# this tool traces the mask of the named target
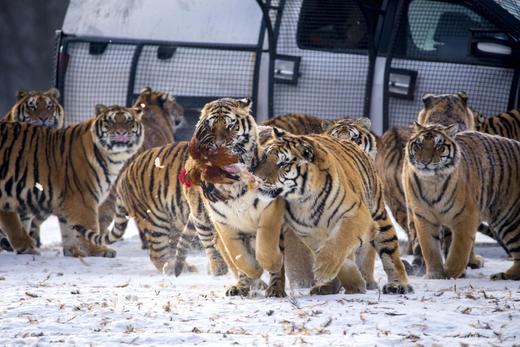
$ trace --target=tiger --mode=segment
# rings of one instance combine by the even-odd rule
[[[17,122],[26,123],[54,128],[62,128],[64,121],[64,110],[59,101],[60,92],[55,88],[51,88],[46,91],[33,91],[19,90],[17,93],[17,100],[15,104],[5,116],[3,120],[13,122]],[[0,249],[11,251],[13,250],[4,233],[0,229]]]
[[[0,157],[4,158],[0,170],[0,226],[6,233],[12,247],[19,253],[37,254],[34,241],[26,232],[34,216],[54,214],[58,216],[61,229],[67,231],[63,236],[64,253],[80,256],[89,255],[115,257],[115,251],[107,247],[95,245],[80,237],[81,242],[77,244],[72,229],[86,235],[88,230],[99,235],[97,213],[98,204],[105,198],[125,161],[133,155],[142,144],[144,135],[141,121],[142,109],[136,109],[113,106],[98,105],[95,117],[82,123],[62,129],[52,129],[24,123],[0,122],[0,131],[3,140],[0,149]]]
[[[477,228],[482,220],[487,222],[496,235],[507,247],[514,261],[513,265],[506,271],[492,274],[490,279],[497,280],[509,279],[520,280],[520,218],[518,212],[520,208],[520,187],[517,183],[520,179],[520,143],[503,137],[489,135],[473,131],[460,132],[456,123],[449,126],[435,125],[423,125],[416,123],[414,127],[414,131],[406,146],[403,174],[403,182],[410,215],[414,222],[426,265],[426,278],[458,278],[463,272],[469,260]],[[440,228],[449,228],[452,233],[452,239],[444,266],[440,246]]]
[[[143,144],[140,149],[139,153],[151,148],[165,145],[174,142],[175,132],[185,123],[183,107],[176,102],[175,98],[166,93],[152,90],[150,87],[145,87],[135,101],[133,107],[144,105],[144,111],[142,117],[142,123],[144,127],[146,135]],[[100,230],[104,231],[109,227],[115,213],[115,192],[116,186],[115,184],[110,194],[100,207],[99,221],[100,225]],[[147,249],[147,244],[143,234],[140,234],[143,249]],[[127,163],[127,165],[133,160],[131,159]]]
[[[25,123],[52,128],[62,128],[64,123],[64,110],[59,101],[60,93],[58,89],[54,88],[44,91],[33,91],[19,90],[17,93],[17,100],[14,105],[4,117],[4,121]]]
[[[361,149],[367,153],[374,162],[377,155],[377,146],[378,137],[370,130],[371,124],[371,120],[365,116],[361,118],[353,119],[345,119],[337,120],[330,124],[324,133],[325,134],[341,140],[348,140],[357,144]]]
[[[476,126],[476,130],[484,133],[506,137],[520,142],[520,109],[513,109],[491,117],[486,117],[482,114],[477,112],[474,113],[475,117],[474,118]],[[490,230],[489,226],[484,223],[479,226],[478,231],[492,238],[496,238],[492,230]],[[508,255],[510,255],[508,248],[499,240],[497,240],[498,244],[503,248]]]
[[[227,266],[216,248],[213,229],[201,198],[197,201],[191,202],[195,213],[193,217],[188,202],[188,189],[181,184],[178,178],[188,159],[188,142],[183,141],[145,150],[138,154],[121,173],[116,188],[116,195],[114,225],[113,229],[104,231],[102,243],[110,244],[121,238],[126,230],[129,218],[134,219],[140,233],[145,239],[148,245],[150,259],[156,268],[163,273],[179,275],[185,267],[185,262],[175,263],[178,245],[180,237],[186,237],[186,248],[189,248],[191,236],[197,231],[208,257],[211,272],[216,276],[223,275],[228,271]]]
[[[279,245],[278,238],[275,243],[266,233],[259,233],[266,236],[260,239],[256,237],[257,230],[268,229],[277,230],[279,235],[283,219],[284,201],[279,199],[268,202],[260,201],[255,190],[249,190],[246,182],[238,179],[231,184],[214,184],[202,182],[201,186],[188,189],[188,201],[193,215],[199,200],[203,200],[206,210],[215,229],[221,252],[229,268],[238,276],[238,281],[227,290],[226,294],[246,296],[250,291],[253,281],[259,279],[265,268],[270,274],[270,281],[265,293],[267,297],[286,297],[282,251],[277,247],[265,247],[265,252],[255,252],[256,245],[260,242]],[[251,113],[252,100],[248,98],[241,99],[223,98],[208,103],[203,107],[192,138],[202,145],[212,148],[224,146],[237,156],[246,169],[251,172],[258,165],[260,147],[258,127]],[[186,166],[191,167],[191,158]]]
[[[413,291],[399,255],[399,244],[393,224],[385,210],[382,184],[376,173],[371,158],[353,141],[342,141],[326,135],[292,135],[274,127],[274,137],[265,143],[262,157],[254,172],[263,182],[258,189],[260,200],[271,201],[282,197],[286,202],[285,220],[314,254],[314,263],[313,272],[318,284],[311,290],[327,285],[338,278],[346,292],[351,293],[365,292],[367,285],[365,277],[371,278],[372,274],[362,274],[355,263],[351,259],[359,247],[365,255],[374,246],[379,254],[388,277],[388,283],[383,286],[383,293],[408,293]],[[262,243],[257,247],[265,247]]]
[[[419,244],[415,236],[413,221],[408,222],[402,178],[405,146],[413,131],[408,127],[388,129],[379,139],[379,149],[375,162],[377,171],[382,180],[385,187],[385,200],[397,223],[404,229],[408,236],[407,254],[414,254],[413,267],[417,274],[423,273],[424,267]],[[426,94],[422,97],[423,107],[419,112],[417,121],[421,124],[442,124],[446,125],[457,124],[459,131],[475,130],[475,114],[468,103],[468,97],[463,91],[451,94]],[[483,259],[477,256],[472,256],[469,266],[475,268],[482,267]]]

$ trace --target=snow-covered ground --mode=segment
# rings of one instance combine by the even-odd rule
[[[467,278],[455,280],[425,280],[415,277],[409,278],[415,289],[414,294],[392,296],[373,291],[358,295],[308,296],[308,289],[288,289],[289,298],[265,298],[261,291],[249,298],[225,297],[225,289],[234,281],[231,275],[213,277],[207,274],[207,265],[203,253],[194,253],[187,259],[199,270],[194,273],[184,273],[178,278],[162,275],[152,266],[145,251],[140,249],[140,242],[134,227],[125,235],[125,240],[115,245],[119,255],[115,259],[92,258],[79,259],[62,257],[59,245],[59,235],[56,219],[51,219],[44,224],[42,234],[45,245],[41,256],[15,255],[11,253],[0,252],[0,345],[45,345],[53,343],[69,345],[107,345],[122,344],[145,345],[199,345],[208,346],[237,345],[304,345],[329,346],[466,345],[509,346],[520,343],[520,283],[511,281],[492,282],[487,277],[492,273],[507,269],[511,263],[499,247],[478,247],[477,252],[486,258],[485,269],[467,270]],[[383,285],[386,277],[379,263],[376,277]]]

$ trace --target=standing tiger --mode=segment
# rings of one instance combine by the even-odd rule
[[[191,215],[187,194],[187,188],[182,185],[178,178],[188,159],[188,143],[184,141],[149,149],[137,155],[121,173],[116,188],[116,195],[114,225],[113,230],[107,230],[103,238],[104,243],[113,243],[123,236],[127,226],[129,217],[134,219],[140,233],[145,239],[148,245],[150,259],[157,269],[167,274],[174,273],[178,276],[185,266],[184,261],[175,268],[175,257],[180,236],[187,237],[183,245],[188,251],[190,238],[195,232],[196,228],[209,260],[211,272],[215,275],[224,275],[227,271],[227,267],[220,254],[215,247],[213,227],[206,212],[201,195],[197,201],[191,202],[196,215]]]
[[[146,136],[143,144],[139,151],[139,153],[151,148],[165,145],[174,141],[174,135],[177,129],[181,127],[184,122],[184,111],[181,105],[178,104],[173,97],[166,93],[152,90],[151,88],[147,87],[142,90],[132,107],[139,107],[144,104],[144,110],[142,116],[142,122]],[[101,204],[99,216],[100,230],[105,231],[112,221],[115,211],[115,194],[116,184],[105,201]],[[140,234],[143,248],[147,247],[146,241],[143,235]],[[134,160],[130,159],[127,165]]]
[[[35,125],[44,126],[50,128],[62,128],[64,121],[64,111],[59,101],[60,92],[55,88],[51,88],[46,91],[31,91],[19,90],[17,93],[17,100],[15,104],[5,116],[3,120],[12,122],[27,123]],[[0,249],[12,251],[12,248],[3,232],[0,229]]]
[[[415,236],[413,221],[408,224],[402,177],[405,146],[411,134],[411,130],[407,128],[390,129],[381,136],[379,150],[376,159],[376,167],[385,187],[385,199],[397,222],[408,233],[408,252],[414,254],[414,268],[419,274],[424,270],[420,248]],[[443,94],[439,95],[427,94],[422,98],[424,106],[418,116],[418,124],[441,124],[446,125],[457,124],[458,131],[475,130],[474,113],[468,104],[468,96],[462,92],[451,94]],[[482,261],[481,257],[471,256],[470,267],[482,267]]]
[[[188,201],[193,215],[201,198],[218,236],[218,240],[222,243],[221,252],[229,267],[238,271],[238,282],[227,290],[227,295],[245,295],[249,293],[252,281],[258,279],[265,268],[271,275],[269,286],[266,291],[266,296],[285,297],[285,278],[282,262],[282,255],[278,248],[261,253],[255,252],[256,245],[263,242],[272,243],[268,236],[264,240],[256,237],[258,230],[269,229],[276,229],[279,237],[283,218],[284,202],[280,199],[268,202],[260,201],[255,190],[249,190],[246,182],[239,180],[230,184],[213,184],[204,182],[199,186],[188,189]],[[208,103],[203,108],[193,136],[194,140],[205,146],[212,148],[224,146],[237,156],[250,173],[258,165],[260,145],[257,125],[251,113],[251,99],[222,98]],[[191,159],[188,160],[187,167],[191,166]],[[268,235],[259,231],[260,235]]]
[[[286,200],[285,220],[315,255],[313,269],[317,284],[313,291],[319,291],[319,287],[328,285],[337,277],[347,292],[364,292],[367,285],[363,277],[371,279],[371,274],[361,274],[357,266],[351,259],[360,246],[364,255],[374,246],[381,258],[385,270],[388,276],[388,282],[383,288],[383,293],[405,293],[413,291],[399,255],[399,246],[395,230],[385,210],[382,185],[368,156],[358,145],[350,141],[341,141],[325,135],[292,135],[275,128],[274,137],[265,144],[264,154],[254,173],[264,181],[258,192],[262,200],[270,201],[282,197]],[[267,232],[273,233],[277,230],[259,230],[259,233]]]
[[[482,220],[487,222],[496,235],[507,247],[513,258],[514,263],[507,271],[494,274],[490,278],[520,280],[520,200],[520,167],[520,143],[501,137],[488,135],[477,132],[459,132],[456,124],[449,126],[416,124],[413,134],[406,147],[405,162],[403,173],[403,180],[410,216],[415,225],[426,265],[426,278],[457,278],[462,274],[468,262],[474,242],[476,230]],[[452,240],[444,267],[440,245],[441,228],[449,228],[452,233]]]
[[[53,129],[27,124],[0,122],[0,131],[3,140],[0,149],[0,156],[3,160],[0,169],[0,185],[2,189],[0,197],[0,225],[7,235],[11,245],[19,253],[37,253],[33,240],[27,233],[32,217],[53,214],[58,216],[62,230],[69,231],[63,234],[64,254],[114,256],[116,252],[108,248],[94,245],[80,237],[81,243],[77,243],[72,230],[98,233],[97,205],[105,198],[125,161],[135,153],[142,143],[144,137],[140,119],[142,110],[113,106],[109,107],[99,106],[95,118],[79,124],[62,129]],[[23,221],[25,225],[21,225],[20,216]]]
[[[64,110],[59,101],[60,94],[58,89],[54,88],[51,88],[45,92],[39,91],[32,91],[20,90],[17,94],[17,100],[15,104],[5,116],[4,120],[12,122],[26,123],[51,128],[59,128],[63,127],[64,121]]]

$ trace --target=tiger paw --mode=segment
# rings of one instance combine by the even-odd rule
[[[113,249],[106,247],[99,247],[101,248],[95,251],[96,252],[91,252],[88,256],[98,257],[102,257],[113,258],[117,255],[117,252]]]
[[[390,283],[385,284],[382,289],[383,294],[402,294],[413,293],[414,291],[412,286],[407,284],[403,284],[394,282],[390,282]]]
[[[310,295],[326,295],[335,294],[339,293],[339,292],[341,288],[341,284],[338,278],[336,278],[331,281],[322,285],[317,285],[313,286],[310,290]]]
[[[500,273],[496,273],[490,276],[490,279],[494,281],[499,280],[520,280],[520,273],[516,274],[505,272],[498,272]]]
[[[284,288],[283,288],[279,285],[272,285],[274,286],[269,286],[266,290],[265,296],[268,297],[276,297],[280,298],[288,296],[287,295]]]
[[[362,279],[359,281],[354,282],[350,282],[347,284],[343,284],[345,294],[353,294],[366,293],[367,287],[367,286],[366,282]]]
[[[474,257],[471,257],[468,263],[468,267],[469,267],[472,269],[479,269],[484,267],[484,258],[480,256],[476,255],[472,256]]]
[[[32,247],[27,247],[29,248],[19,249],[15,252],[18,254],[25,254],[40,255],[39,251],[36,249]]]
[[[250,289],[250,287],[246,286],[242,286],[232,285],[226,292],[226,296],[240,296],[244,297],[249,295]]]
[[[328,247],[321,247],[317,252],[313,268],[314,277],[318,284],[323,284],[332,280],[336,277],[339,271],[344,260],[342,257],[338,256],[336,251],[333,250]]]
[[[436,272],[430,271],[432,272],[427,272],[424,276],[425,279],[446,279],[447,277],[445,273],[440,271]]]

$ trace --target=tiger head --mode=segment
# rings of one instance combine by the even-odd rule
[[[459,92],[454,94],[444,94],[438,95],[428,94],[424,95],[422,99],[424,107],[419,113],[417,122],[423,125],[430,124],[439,124],[447,126],[455,123],[458,127],[458,131],[475,130],[474,115],[472,110],[468,105],[468,96],[463,92]]]
[[[108,107],[99,103],[96,107],[96,118],[91,128],[96,144],[107,151],[114,152],[124,152],[133,153],[137,151],[142,144],[144,139],[144,132],[142,122],[142,118],[143,108],[139,106],[134,108],[128,108],[115,105]]]
[[[204,145],[214,149],[221,146],[228,148],[231,152],[239,157],[241,162],[245,164],[250,168],[254,168],[258,160],[258,131],[256,123],[251,113],[252,101],[248,98],[241,99],[223,98],[207,103],[203,108],[194,132],[193,138],[199,141],[201,145]]]
[[[424,176],[445,175],[450,174],[455,168],[459,161],[460,152],[457,144],[454,138],[458,131],[458,127],[456,123],[449,126],[437,125],[429,125],[423,126],[415,122],[414,127],[414,132],[411,137],[406,146],[406,152],[405,156],[415,172],[420,175]]]
[[[146,105],[145,111],[143,115],[143,121],[150,117],[150,121],[154,121],[155,115],[160,114],[164,114],[169,121],[174,132],[185,123],[184,110],[182,106],[176,102],[175,98],[167,93],[152,90],[150,87],[146,87],[141,92],[134,104],[134,108],[142,104]]]
[[[271,200],[281,196],[289,200],[301,198],[305,193],[312,189],[314,182],[319,176],[319,168],[316,164],[316,148],[314,143],[309,139],[305,137],[297,135],[293,135],[277,128],[273,128],[273,137],[264,144],[261,160],[253,173],[263,181],[258,190],[259,196],[262,200]]]
[[[10,121],[25,123],[52,128],[59,128],[63,127],[64,121],[64,110],[59,101],[60,93],[58,89],[54,88],[51,88],[45,92],[37,91],[33,91],[19,90],[17,94],[17,102],[11,110],[6,119]]]
[[[355,143],[363,149],[368,154],[371,159],[375,160],[377,152],[375,135],[370,131],[371,123],[370,119],[365,117],[355,119],[341,119],[333,122],[325,132],[325,134],[341,140],[349,140]]]

